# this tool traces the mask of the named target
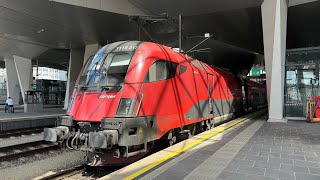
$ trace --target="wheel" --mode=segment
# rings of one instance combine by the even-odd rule
[[[174,136],[170,139],[168,139],[168,146],[171,146],[175,144],[177,140],[177,138],[178,137]]]
[[[214,127],[214,123],[213,119],[209,119],[208,122],[209,129],[212,129]]]
[[[168,132],[167,135],[163,136],[160,140],[159,138],[160,141],[158,142],[160,143],[162,148],[165,148],[173,145],[177,142],[177,138],[176,134],[174,130],[172,130]]]

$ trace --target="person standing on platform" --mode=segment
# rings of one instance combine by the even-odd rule
[[[12,101],[11,97],[7,97],[9,98],[6,100],[7,109],[9,113],[13,113],[14,112],[13,107],[13,99]]]

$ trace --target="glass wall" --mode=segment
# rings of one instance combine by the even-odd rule
[[[66,91],[66,82],[64,81],[47,80],[43,80],[37,79],[39,80],[35,80],[35,84],[33,85],[33,89],[35,90],[42,91],[43,93],[43,104],[58,105],[63,105]]]
[[[284,104],[285,108],[285,117],[306,117],[307,103],[307,98],[311,96],[320,96],[319,75],[320,50],[314,50],[312,51],[304,51],[287,53],[286,62],[286,66],[285,71],[286,69],[285,93],[285,100]]]

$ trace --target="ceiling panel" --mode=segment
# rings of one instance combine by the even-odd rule
[[[33,42],[38,42],[61,48],[66,48],[77,47],[92,43],[111,41],[125,35],[129,34],[135,30],[135,25],[130,24],[128,16],[101,11],[64,4],[43,0],[12,0],[8,1],[0,1],[0,21],[2,22],[0,25],[0,32],[14,35],[25,36]],[[45,29],[40,34],[36,33],[42,29]]]
[[[63,4],[45,0],[0,0],[0,44],[2,38],[12,43],[16,42],[27,43],[34,45],[42,46],[51,49],[35,58],[42,62],[48,62],[48,64],[66,64],[69,58],[68,49],[84,46],[86,44],[99,42],[101,45],[118,40],[149,40],[135,22],[130,22],[128,16],[86,8]],[[196,2],[189,0],[182,1],[182,0],[171,1],[167,0],[158,1],[150,0],[128,0],[132,3],[140,3],[140,8],[145,8],[149,9],[156,14],[166,11],[171,17],[183,12],[183,33],[184,37],[201,36],[208,31],[213,34],[214,42],[220,41],[224,44],[231,44],[232,46],[219,45],[216,49],[217,43],[212,43],[204,44],[214,50],[215,59],[225,57],[226,54],[234,57],[245,54],[251,56],[252,52],[261,52],[263,48],[262,43],[262,38],[260,5],[263,0],[223,0],[201,0]],[[178,34],[178,21],[174,20],[170,22],[154,22],[147,25],[145,27],[154,39],[157,42],[172,46],[177,46]],[[189,39],[184,41],[184,48],[187,49],[199,42],[200,39]],[[207,55],[196,54],[194,55],[207,60],[213,55]],[[13,51],[18,48],[10,46]],[[242,47],[235,50],[234,46]],[[235,58],[230,58],[231,62]]]
[[[288,16],[287,39],[287,48],[290,49],[296,48],[313,47],[320,46],[320,25],[318,21],[320,17],[320,1],[315,1],[317,2],[313,2],[305,4],[294,6],[289,8],[288,12]]]
[[[235,9],[241,9],[251,7],[256,7],[262,4],[263,0],[196,0],[198,1],[190,0],[160,0],[162,1],[156,0],[130,0],[134,3],[134,2],[138,3],[144,8],[155,14],[167,13],[171,16],[176,16],[180,14],[187,15],[185,16],[194,15],[205,14],[214,12],[230,10]]]

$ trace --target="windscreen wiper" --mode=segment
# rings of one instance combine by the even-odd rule
[[[111,88],[118,88],[119,91],[122,87],[123,86],[117,85],[99,85],[97,86],[102,88],[102,92],[103,90],[107,90],[107,91]]]

